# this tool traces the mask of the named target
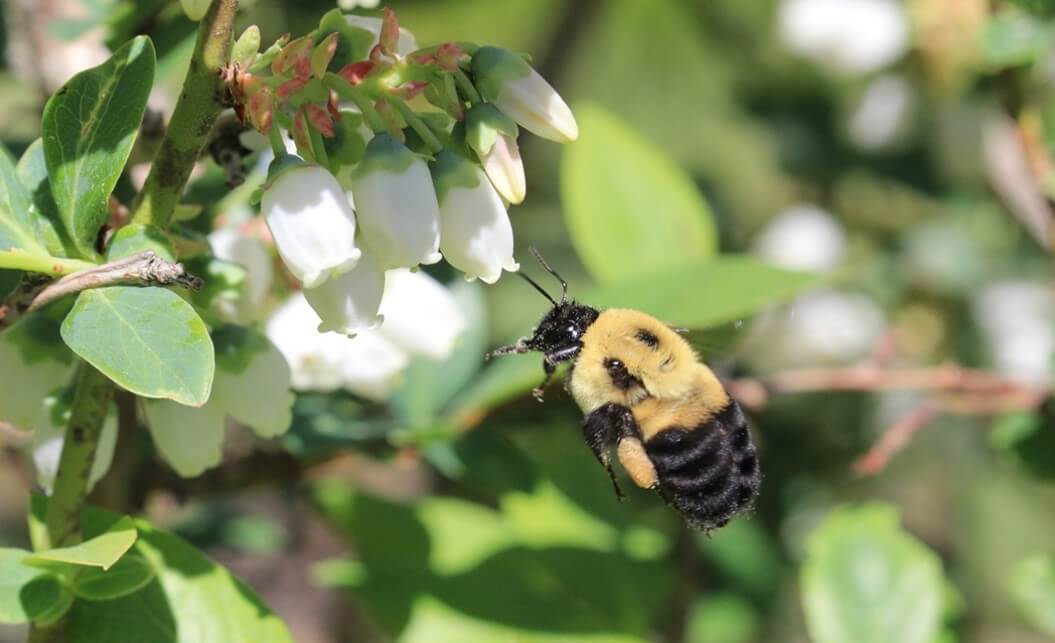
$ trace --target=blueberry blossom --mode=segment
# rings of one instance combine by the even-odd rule
[[[526,196],[526,185],[524,169],[517,142],[517,126],[512,120],[490,103],[481,103],[471,108],[466,114],[465,121],[466,141],[476,153],[487,176],[494,187],[505,200],[513,204],[520,204]]]
[[[378,331],[381,335],[408,353],[426,356],[435,360],[442,360],[449,356],[467,324],[463,313],[451,294],[441,283],[421,272],[399,269],[386,272],[386,286],[380,309],[384,320]]]
[[[503,269],[514,272],[520,268],[513,258],[513,229],[502,200],[481,169],[463,157],[449,151],[441,151],[430,165],[440,207],[441,249],[448,262],[454,267],[463,271],[469,280],[477,278],[489,284],[496,283]]]
[[[367,146],[363,158],[352,174],[350,182],[358,213],[359,224],[366,244],[374,251],[381,268],[386,269],[436,263],[442,258],[440,251],[439,209],[427,165],[424,160],[389,134],[383,133],[374,137]]]
[[[319,166],[304,164],[294,157],[286,156],[272,163],[271,175],[272,179],[262,195],[262,210],[280,256],[290,272],[308,288],[318,287],[332,276],[339,275],[353,269],[358,262],[361,252],[355,243],[356,222],[354,212],[337,180],[330,172]]]
[[[557,92],[531,66],[515,53],[494,46],[485,46],[478,49],[472,58],[471,67],[476,86],[484,99],[492,103],[520,125],[537,136],[561,143],[572,142],[578,138],[578,126],[570,109]]]
[[[385,285],[385,276],[373,255],[364,248],[356,268],[339,276],[330,279],[318,287],[305,289],[304,296],[321,320],[316,331],[321,333],[335,332],[354,337],[359,331],[372,329],[378,326],[382,319],[378,314]]]

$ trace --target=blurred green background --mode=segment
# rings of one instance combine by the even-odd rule
[[[186,537],[247,580],[288,623],[298,641],[681,641],[719,643],[815,641],[1026,642],[1055,638],[1055,429],[1048,406],[1018,408],[936,415],[875,475],[858,475],[853,464],[892,426],[932,398],[922,391],[774,393],[750,406],[765,477],[756,512],[710,535],[690,532],[656,496],[633,488],[622,505],[579,436],[580,412],[558,386],[541,406],[525,394],[541,375],[536,356],[495,371],[478,371],[483,350],[528,332],[545,303],[519,280],[507,277],[493,287],[457,286],[473,324],[451,365],[415,364],[388,409],[342,394],[301,394],[294,429],[276,446],[229,439],[227,465],[189,482],[152,466],[148,438],[125,440],[111,480],[95,492],[99,503],[145,514]],[[884,369],[926,369],[950,362],[985,370],[1033,392],[1050,388],[1055,331],[1050,249],[1053,33],[1046,2],[1025,3],[940,0],[820,3],[755,0],[423,0],[390,3],[421,45],[463,39],[526,52],[579,115],[583,138],[568,148],[522,136],[529,198],[511,211],[522,267],[537,276],[525,250],[536,245],[582,298],[613,280],[654,272],[640,248],[651,227],[688,212],[717,249],[816,274],[814,291],[755,316],[756,304],[706,317],[713,302],[756,286],[701,271],[699,280],[682,276],[664,297],[697,315],[691,340],[724,380],[750,382],[787,369],[836,368],[872,359]],[[109,44],[148,32],[159,50],[157,109],[167,109],[182,77],[195,29],[173,1],[9,0],[3,6],[5,58],[0,74],[0,140],[17,156],[39,133],[39,114],[63,55],[76,67],[78,52],[47,48],[95,30]],[[311,31],[333,2],[248,0],[239,22],[260,24],[265,39]],[[11,451],[1,472],[0,534],[12,543],[23,539],[24,466]],[[193,188],[188,201],[212,203],[225,193],[220,173],[212,169]],[[593,246],[596,237],[636,227],[616,261]],[[675,187],[657,193],[646,180],[635,193],[638,167],[656,167]],[[615,174],[625,189],[614,197],[602,188]],[[614,199],[637,199],[629,222]]]

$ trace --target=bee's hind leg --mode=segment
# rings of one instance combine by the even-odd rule
[[[596,409],[585,417],[583,425],[583,433],[584,439],[598,460],[605,469],[612,483],[616,496],[622,502],[625,497],[615,477],[609,457],[609,450],[617,446],[622,438],[628,435],[636,434],[636,423],[630,410],[623,406],[612,403],[608,403]]]

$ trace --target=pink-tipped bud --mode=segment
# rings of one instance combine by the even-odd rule
[[[300,78],[293,78],[279,85],[275,92],[277,97],[283,101],[288,100],[290,96],[303,89],[307,84],[308,80]]]
[[[322,79],[330,64],[336,52],[338,43],[338,32],[331,33],[316,47],[311,56],[310,65],[312,74],[315,78]]]
[[[293,139],[299,152],[306,158],[313,161],[315,160],[311,145],[307,122],[304,110],[298,110],[294,117],[291,133]]]
[[[258,132],[268,133],[273,122],[274,108],[275,100],[271,90],[268,86],[261,84],[259,88],[250,95],[246,104],[246,112],[249,121]]]
[[[439,47],[436,53],[436,61],[438,65],[446,71],[453,72],[457,70],[459,63],[466,54],[464,50],[455,43],[450,42],[444,44]]]
[[[331,139],[334,135],[334,126],[331,116],[327,110],[315,104],[306,104],[305,109],[306,115],[309,123],[325,137]]]
[[[379,45],[382,53],[389,56],[393,56],[398,55],[399,29],[398,20],[395,13],[391,8],[386,6],[384,12],[379,40]]]
[[[276,75],[282,75],[288,73],[296,67],[301,59],[307,58],[309,63],[308,68],[308,75],[310,75],[310,60],[309,53],[313,44],[313,38],[310,36],[305,36],[292,41],[283,47],[279,54],[274,59],[271,66],[272,73]]]
[[[358,62],[349,64],[338,71],[338,75],[346,80],[353,85],[358,85],[368,75],[374,70],[377,64],[371,61],[360,61]]]

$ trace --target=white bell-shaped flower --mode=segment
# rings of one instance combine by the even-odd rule
[[[273,270],[271,260],[267,250],[259,239],[252,235],[243,233],[233,226],[216,230],[209,234],[208,239],[213,254],[220,259],[241,265],[246,271],[244,290],[236,299],[218,301],[219,311],[223,318],[234,323],[245,325],[254,321],[269,292],[273,279]]]
[[[436,280],[423,273],[401,269],[387,271],[385,291],[380,310],[385,320],[379,330],[380,334],[405,351],[438,360],[447,359],[467,325],[461,310],[448,290]]]
[[[378,313],[384,291],[385,277],[374,256],[364,248],[359,261],[355,269],[330,279],[318,287],[305,289],[304,296],[321,320],[317,331],[321,333],[334,332],[353,337],[359,332],[377,327],[382,321]]]
[[[517,142],[518,129],[512,119],[490,103],[481,103],[470,108],[465,115],[465,137],[468,144],[476,153],[486,174],[494,187],[502,197],[512,204],[521,203],[526,196],[526,185],[524,169]]]
[[[497,47],[487,46],[479,48],[473,55],[471,66],[477,88],[484,99],[491,102],[520,125],[537,136],[561,143],[570,143],[578,138],[578,125],[569,107],[551,85],[517,54]]]
[[[441,249],[448,262],[456,268],[463,271],[469,280],[477,278],[489,284],[496,283],[503,269],[514,272],[520,268],[513,258],[513,230],[502,200],[480,168],[463,157],[449,151],[442,151],[430,165],[440,205]]]
[[[193,407],[166,400],[142,400],[142,405],[151,435],[160,455],[182,477],[194,477],[221,463],[225,428],[225,412],[219,404],[215,404],[211,401],[202,407]]]
[[[280,351],[267,339],[254,334],[257,341],[253,346],[246,347],[231,360],[218,358],[210,402],[220,406],[227,414],[241,424],[251,429],[257,436],[267,439],[276,437],[287,431],[292,422],[292,408],[296,398],[290,390],[291,382],[290,367]]]
[[[436,263],[442,258],[440,251],[439,209],[426,162],[389,134],[378,134],[368,144],[362,160],[353,172],[351,183],[358,213],[358,219],[365,245],[369,246],[383,269],[406,267]]]
[[[264,192],[262,199],[262,211],[281,257],[288,268],[307,288],[317,287],[333,276],[341,274],[354,268],[361,254],[355,243],[356,222],[354,213],[335,177],[325,169],[314,165],[300,164],[280,169]]]
[[[320,333],[316,330],[320,320],[302,294],[295,294],[277,308],[267,324],[267,335],[285,357],[290,367],[293,387],[297,390],[333,391],[342,388],[363,397],[382,402],[398,385],[401,373],[410,362],[407,353],[374,331],[362,332],[354,340],[334,333]]]
[[[37,481],[46,494],[51,495],[64,443],[66,425],[69,417],[69,407],[58,396],[50,396],[44,400],[36,399],[40,413],[34,427],[30,445]],[[103,424],[90,472],[87,490],[91,491],[94,486],[108,471],[112,463],[117,439],[117,422],[115,414],[109,414]]]

